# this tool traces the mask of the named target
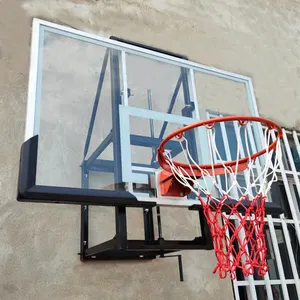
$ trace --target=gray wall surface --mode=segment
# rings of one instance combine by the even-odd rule
[[[261,115],[272,119],[287,127],[300,129],[300,107],[298,97],[300,90],[298,79],[300,73],[299,58],[300,53],[299,20],[300,4],[296,1],[259,1],[245,2],[240,0],[226,1],[168,0],[158,0],[144,1],[140,0],[64,1],[28,1],[0,0],[0,125],[2,145],[0,149],[0,269],[0,299],[80,299],[233,299],[230,280],[221,280],[211,272],[216,260],[212,251],[183,252],[185,282],[179,283],[176,261],[172,259],[158,260],[151,262],[101,262],[81,263],[77,255],[79,250],[80,208],[75,206],[24,204],[15,201],[20,147],[24,139],[31,28],[32,17],[37,17],[104,36],[115,35],[186,55],[192,60],[252,77]],[[195,226],[195,218],[191,218],[179,209],[164,209],[165,216],[163,220],[167,238],[190,238],[190,228]],[[91,214],[91,245],[112,237],[114,229],[113,208],[93,208]],[[142,217],[140,211],[134,210],[129,214],[129,236],[135,238],[141,237]],[[229,109],[235,113],[236,105]]]

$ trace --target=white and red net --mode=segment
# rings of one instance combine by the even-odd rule
[[[265,224],[265,203],[272,184],[277,180],[276,170],[281,158],[280,138],[276,138],[276,142],[272,148],[269,147],[272,142],[272,135],[278,135],[278,128],[266,128],[263,132],[262,145],[265,153],[253,159],[253,144],[252,127],[250,122],[241,122],[236,120],[235,141],[237,157],[233,164],[229,165],[222,159],[216,138],[216,130],[214,125],[206,126],[207,137],[210,159],[210,168],[205,165],[199,165],[190,154],[188,141],[182,133],[171,138],[177,140],[181,147],[185,160],[184,164],[175,162],[170,151],[164,151],[164,169],[168,169],[180,184],[195,194],[201,203],[210,231],[213,241],[217,264],[213,271],[218,273],[222,279],[228,275],[235,280],[237,268],[241,270],[245,276],[253,275],[255,270],[260,277],[264,275],[269,271],[266,259],[267,251],[264,228]],[[243,156],[248,158],[246,164],[238,166]]]

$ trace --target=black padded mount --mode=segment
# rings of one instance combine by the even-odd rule
[[[97,190],[93,189],[64,187],[50,186],[36,185],[36,174],[38,145],[38,134],[28,140],[22,145],[21,149],[18,186],[17,200],[23,202],[49,203],[60,204],[91,205],[104,206],[117,206],[140,207],[152,207],[157,204],[154,202],[144,202],[138,201],[134,195],[126,191]]]

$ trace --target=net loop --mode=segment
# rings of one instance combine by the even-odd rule
[[[246,120],[240,120],[238,121],[241,126],[243,126],[247,125],[248,121]]]
[[[178,140],[182,139],[183,135],[183,132],[181,132],[177,134],[176,137]]]

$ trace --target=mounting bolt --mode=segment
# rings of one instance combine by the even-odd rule
[[[86,245],[88,243],[85,241],[83,241],[83,244]]]
[[[145,212],[149,212],[149,209],[147,208],[146,207]]]
[[[97,257],[95,256],[91,256],[92,259],[95,259]]]
[[[139,255],[140,258],[144,258],[144,255]]]

